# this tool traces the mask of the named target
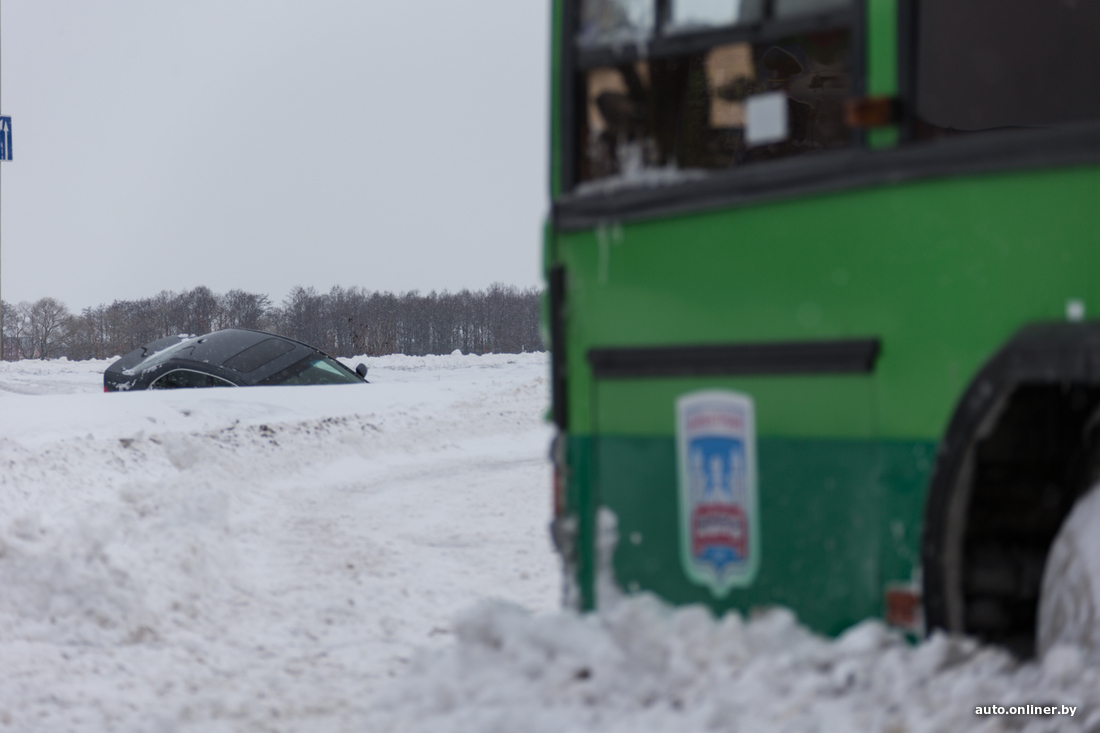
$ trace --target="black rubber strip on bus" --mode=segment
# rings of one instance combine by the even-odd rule
[[[587,352],[587,357],[596,379],[692,376],[751,376],[841,374],[865,374],[873,372],[880,349],[880,340],[876,338],[858,339],[647,347],[592,348]]]
[[[558,428],[563,431],[568,429],[566,366],[564,320],[565,282],[565,268],[557,264],[549,271],[549,302],[552,394],[552,411],[553,419]]]

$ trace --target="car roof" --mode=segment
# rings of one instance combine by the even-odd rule
[[[263,341],[273,339],[294,343],[290,340],[278,335],[245,329],[227,329],[207,334],[195,340],[195,346],[188,358],[192,360],[216,365],[220,365],[242,351]]]
[[[121,389],[146,387],[148,382],[174,368],[195,369],[222,377],[239,384],[255,384],[308,356],[322,352],[298,341],[275,334],[247,329],[225,329],[198,337],[182,336],[157,340],[131,352],[108,367],[104,380]]]

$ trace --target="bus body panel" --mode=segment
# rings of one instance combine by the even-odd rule
[[[578,514],[583,569],[575,567],[582,606],[595,606],[597,511],[605,506],[619,518],[619,537],[613,565],[617,583],[626,591],[651,591],[674,603],[705,603],[718,612],[779,604],[790,606],[814,629],[833,634],[867,616],[882,615],[885,588],[917,579],[922,513],[936,447],[959,397],[984,362],[1024,322],[1064,319],[1068,300],[1100,307],[1092,258],[1097,239],[1100,169],[1079,167],[918,181],[678,217],[607,225],[591,230],[552,234],[557,260],[567,271],[565,327],[569,393],[570,509]],[[714,387],[750,395],[756,404],[759,471],[761,566],[755,583],[720,598],[687,578],[679,558],[674,404],[680,395]],[[857,337],[879,338],[882,350],[871,374],[594,378],[587,356],[590,348],[830,340]]]

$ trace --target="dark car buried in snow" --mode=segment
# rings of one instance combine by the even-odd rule
[[[174,336],[154,341],[130,352],[110,366],[104,373],[104,388],[106,392],[140,390],[228,386],[333,384],[364,383],[367,369],[362,363],[353,371],[333,358],[308,345],[282,336],[247,329],[227,329],[196,337]]]

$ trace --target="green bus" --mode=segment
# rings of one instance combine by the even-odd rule
[[[869,616],[915,632],[944,627],[1033,655],[1044,561],[1067,514],[1096,477],[1100,392],[1100,324],[1086,317],[1100,305],[1100,16],[1098,0],[553,0],[551,208],[545,232],[546,320],[552,354],[555,543],[564,562],[568,602],[583,610],[599,608],[606,593],[650,592],[674,604],[704,603],[718,613],[784,604],[815,630],[832,635]]]

